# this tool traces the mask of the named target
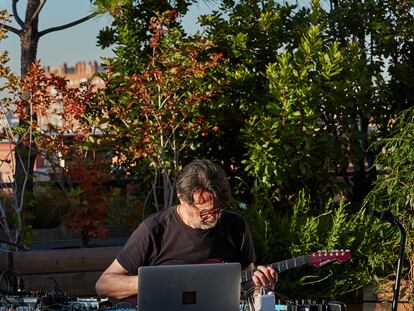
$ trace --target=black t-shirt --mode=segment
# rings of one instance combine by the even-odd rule
[[[194,229],[186,225],[179,216],[174,206],[163,210],[150,216],[141,223],[131,236],[117,258],[122,267],[127,270],[129,274],[136,275],[139,267],[150,265],[185,264],[216,262],[238,262],[245,267],[256,260],[251,234],[248,225],[240,215],[224,210],[215,228],[206,230]]]

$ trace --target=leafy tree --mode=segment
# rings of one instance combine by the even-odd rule
[[[404,10],[409,4],[404,1],[398,4],[391,1],[370,1],[362,3],[357,1],[331,1],[330,9],[326,10],[320,6],[319,1],[312,1],[310,8],[298,8],[292,5],[281,5],[271,1],[223,1],[219,11],[207,16],[202,17],[201,22],[206,28],[206,34],[217,43],[218,52],[222,52],[228,66],[220,66],[219,72],[231,81],[226,91],[227,96],[220,99],[224,111],[232,111],[233,121],[243,128],[244,120],[256,115],[265,114],[270,120],[268,103],[275,102],[275,97],[270,88],[277,77],[270,77],[266,70],[268,64],[280,63],[278,57],[283,53],[299,55],[297,50],[304,40],[303,36],[312,25],[320,29],[319,38],[322,50],[327,51],[328,46],[335,44],[339,59],[343,58],[341,72],[334,77],[323,77],[317,81],[311,80],[316,77],[311,63],[308,70],[301,70],[307,75],[295,77],[297,81],[304,79],[320,86],[312,86],[312,90],[296,97],[299,104],[305,94],[314,97],[307,98],[315,112],[315,118],[319,118],[324,134],[328,134],[335,147],[326,149],[327,154],[321,158],[329,161],[330,170],[343,177],[346,187],[352,186],[352,190],[349,194],[351,200],[358,204],[369,190],[371,182],[375,177],[375,170],[372,166],[375,150],[367,148],[375,138],[368,133],[369,125],[374,126],[379,136],[387,131],[387,124],[399,109],[394,103],[394,76],[405,90],[397,95],[403,97],[396,102],[404,102],[409,105],[412,96],[408,75],[412,63],[410,49],[412,42],[408,39],[412,33],[412,23],[407,22],[410,16],[409,10]],[[237,149],[239,153],[229,157],[237,159],[233,166],[239,168],[238,173],[242,172],[240,163],[246,148],[241,137]],[[401,80],[396,77],[400,74],[393,69],[395,65],[387,66],[391,56],[406,78]],[[352,162],[354,175],[349,176],[347,168]],[[288,65],[299,57],[285,61]],[[311,50],[308,55],[315,55],[319,52]],[[293,182],[297,180],[297,175],[292,175]],[[270,133],[262,136],[265,141]],[[330,66],[330,64],[323,65],[323,58],[319,65]],[[348,18],[351,14],[356,18]],[[313,158],[322,159],[318,156]],[[224,133],[226,128],[222,127]]]
[[[411,106],[413,101],[412,84],[413,62],[412,54],[413,44],[411,39],[413,35],[412,11],[408,8],[412,7],[412,1],[399,1],[389,0],[385,1],[371,0],[362,2],[358,0],[336,1],[330,1],[329,26],[327,33],[341,41],[352,39],[357,41],[361,51],[360,60],[364,73],[361,77],[360,84],[356,99],[359,107],[354,114],[355,122],[361,131],[355,141],[361,144],[362,153],[353,160],[354,168],[354,196],[360,202],[369,189],[364,186],[371,183],[375,178],[375,168],[372,166],[377,150],[367,148],[373,141],[368,132],[368,124],[374,125],[378,135],[387,136],[389,122],[401,111]],[[366,171],[364,160],[371,169]]]
[[[5,128],[2,134],[13,143],[17,133],[21,133],[20,137],[25,137],[23,143],[30,148],[35,145],[38,154],[43,156],[51,165],[57,182],[70,203],[69,217],[67,224],[71,229],[79,229],[82,233],[82,241],[86,243],[89,236],[106,236],[106,215],[110,193],[105,186],[109,179],[108,168],[108,160],[104,168],[98,166],[100,159],[88,159],[87,155],[97,149],[90,141],[94,134],[94,130],[85,121],[83,116],[88,106],[97,106],[100,99],[99,94],[90,83],[83,84],[80,88],[69,88],[66,78],[53,75],[47,76],[37,61],[29,69],[25,76],[19,79],[17,86],[13,91],[11,100],[3,102],[3,111],[8,114],[10,101],[14,103],[14,112],[17,117],[25,118],[26,108],[30,107],[30,115],[37,117],[26,120],[30,126],[27,133],[25,127]],[[17,235],[15,243],[20,242]],[[62,167],[62,162],[67,162]],[[18,227],[22,227],[21,222]]]
[[[21,76],[24,77],[28,72],[31,65],[36,61],[38,44],[41,37],[55,31],[60,31],[75,26],[92,18],[98,14],[98,12],[94,12],[78,20],[62,25],[41,30],[38,29],[39,20],[39,16],[46,4],[46,0],[28,0],[26,4],[25,15],[24,19],[22,19],[17,7],[18,0],[12,0],[12,5],[13,17],[17,24],[17,27],[11,26],[5,21],[1,21],[0,26],[9,31],[15,34],[20,38],[21,58]],[[35,145],[28,146],[25,142],[28,137],[20,136],[15,147],[15,162],[16,168],[15,172],[16,188],[15,190],[26,195],[24,206],[31,201],[33,189],[33,170],[37,151]],[[37,119],[37,115],[30,115],[30,107],[27,105],[20,115],[19,120],[19,125],[23,130],[17,135],[27,135],[31,126],[29,120]],[[30,98],[31,94],[24,94]],[[23,201],[23,196],[19,196]]]
[[[220,10],[209,15],[201,17],[200,22],[205,29],[205,34],[216,43],[218,52],[222,53],[226,61],[222,66],[218,67],[216,75],[229,81],[223,89],[223,96],[216,99],[215,107],[216,121],[220,131],[215,135],[208,136],[199,153],[205,154],[209,157],[223,162],[233,185],[237,184],[236,179],[240,178],[249,183],[253,180],[243,172],[243,166],[241,162],[246,152],[245,140],[240,135],[240,129],[244,127],[245,121],[259,112],[265,107],[269,96],[265,74],[267,64],[275,61],[279,50],[287,46],[292,46],[297,39],[296,35],[306,22],[305,10],[301,11],[296,15],[294,11],[295,7],[288,4],[280,5],[273,1],[223,1]],[[246,191],[240,188],[239,194]]]
[[[369,190],[376,175],[372,162],[379,149],[368,149],[370,143],[384,135],[399,108],[391,104],[396,98],[391,90],[395,72],[386,60],[391,54],[395,55],[396,67],[404,69],[406,74],[413,68],[410,50],[412,42],[406,39],[412,34],[412,24],[406,22],[410,15],[406,1],[400,5],[385,1],[332,1],[330,10],[324,10],[317,1],[313,1],[309,9],[277,4],[273,1],[223,1],[220,10],[201,19],[208,36],[217,43],[217,51],[222,52],[226,61],[215,73],[229,81],[224,90],[224,96],[217,100],[223,112],[231,115],[241,130],[226,137],[225,127],[221,127],[222,146],[232,145],[232,165],[242,182],[237,195],[251,205],[250,224],[260,219],[258,223],[264,230],[255,231],[260,256],[278,255],[270,241],[281,237],[273,230],[272,219],[277,218],[290,220],[294,212],[291,207],[299,200],[302,189],[311,196],[307,199],[306,219],[324,215],[326,206],[334,195],[343,195],[354,204],[347,206],[344,213],[349,220],[355,212],[359,215],[362,229],[389,238],[390,246],[397,242],[394,234],[363,219],[364,213],[360,208],[360,203]],[[359,261],[375,265],[373,275],[387,274],[390,270],[389,259],[394,256],[381,247],[384,256],[378,256],[369,246],[372,241],[368,235],[364,235],[364,250],[351,243],[360,255]],[[399,80],[395,78],[404,89],[397,101],[412,106],[410,79]],[[360,233],[349,228],[337,234],[349,235],[359,241]],[[291,236],[303,243],[307,240],[316,243],[317,235],[305,236]],[[360,274],[358,287],[371,279]],[[359,275],[364,266],[357,266],[354,271]],[[350,164],[354,165],[352,175],[347,172]],[[368,125],[375,129],[375,134],[370,134]],[[291,249],[292,245],[285,245],[284,252]],[[392,45],[383,45],[385,37]],[[207,146],[208,151],[220,148]],[[249,175],[242,174],[244,167]]]
[[[346,170],[350,158],[358,151],[357,144],[349,145],[346,137],[358,136],[351,114],[357,107],[354,90],[357,86],[360,74],[357,56],[358,47],[353,43],[341,45],[325,35],[326,15],[315,1],[311,9],[298,9],[288,4],[280,5],[272,1],[241,1],[237,3],[229,1],[222,5],[222,12],[217,12],[201,19],[207,33],[217,44],[217,50],[223,53],[226,63],[218,68],[217,74],[230,81],[224,90],[226,96],[219,99],[224,118],[222,124],[237,124],[243,131],[229,136],[225,126],[220,126],[223,140],[227,139],[229,145],[237,144],[238,148],[229,148],[237,173],[243,180],[252,182],[251,177],[244,175],[242,167],[246,167],[250,176],[258,178],[278,192],[273,194],[275,199],[289,203],[288,197],[294,194],[306,184],[314,200],[324,202],[319,192],[331,193],[337,188],[333,176]],[[315,146],[322,143],[322,149]],[[232,111],[231,117],[226,111]],[[235,143],[234,136],[239,137]],[[235,122],[230,123],[229,118]]]
[[[0,224],[8,238],[11,245],[16,246],[21,232],[23,228],[23,224],[21,216],[22,202],[16,197],[17,200],[12,200],[10,205],[6,198],[6,195],[2,192],[0,204]],[[17,90],[17,78],[8,66],[7,63],[9,59],[7,51],[0,51],[0,92],[2,96],[0,99],[0,104],[2,108],[5,106],[7,107],[11,104],[12,100],[9,96],[5,96],[10,92],[12,93]],[[8,110],[1,109],[1,115],[2,119],[1,124],[6,131],[1,138],[6,141],[13,141],[13,135],[9,130],[8,124],[5,119],[5,115],[7,114]],[[0,10],[0,37],[0,41],[5,38],[7,31],[4,27],[1,26],[4,23],[8,21],[9,17],[8,13],[4,10]],[[11,159],[5,159],[1,159],[0,165],[4,166],[12,164]],[[10,182],[4,178],[0,178],[0,184],[3,186]]]
[[[65,176],[70,184],[63,187],[70,203],[69,209],[64,221],[64,225],[69,229],[79,231],[81,236],[81,247],[87,246],[91,237],[107,238],[109,203],[112,197],[112,190],[109,185],[111,177],[108,171],[108,160],[92,158],[88,155],[92,150],[85,151],[78,147],[72,154],[70,161],[68,161]]]
[[[106,237],[107,223],[106,217],[108,208],[108,203],[111,193],[107,185],[110,179],[109,170],[110,160],[92,155],[97,149],[91,141],[93,136],[96,135],[96,129],[91,127],[85,122],[84,115],[88,107],[98,105],[100,98],[100,90],[96,90],[91,83],[84,83],[78,88],[70,88],[66,79],[52,74],[48,77],[38,63],[34,63],[30,68],[27,74],[20,80],[19,89],[15,96],[15,112],[17,116],[24,114],[25,107],[29,105],[33,114],[37,116],[37,120],[30,120],[31,128],[30,136],[39,154],[51,164],[56,181],[68,200],[69,208],[64,224],[70,229],[80,230],[82,246],[86,246],[90,236]],[[99,153],[105,153],[104,146],[99,146]],[[30,94],[29,99],[25,94]]]
[[[281,189],[281,193],[295,193],[304,186],[314,199],[325,197],[338,190],[334,180],[337,166],[344,156],[341,152],[347,146],[342,146],[341,136],[347,133],[341,128],[349,122],[344,108],[340,100],[334,100],[345,93],[346,89],[351,87],[352,79],[350,68],[357,51],[350,43],[349,51],[340,48],[336,42],[330,45],[323,44],[319,27],[311,26],[304,36],[296,51],[281,53],[277,58],[276,62],[268,64],[266,75],[269,85],[268,93],[271,98],[262,111],[249,118],[244,129],[248,149],[247,153],[246,168],[267,187]]]
[[[149,41],[151,34],[147,31],[153,17],[164,12],[173,10],[180,14],[185,14],[190,4],[196,2],[196,0],[176,0],[172,1],[166,0],[159,1],[149,0],[140,1],[134,0],[97,0],[96,4],[99,10],[107,12],[113,17],[113,21],[112,25],[101,30],[98,39],[98,44],[103,47],[113,47],[116,57],[111,60],[112,64],[113,70],[122,71],[127,74],[134,74],[137,70],[142,69],[141,66],[147,56],[151,54],[151,50],[149,46]],[[178,19],[171,21],[175,26],[179,25]]]
[[[97,106],[93,108],[91,121],[98,124],[108,135],[103,138],[111,141],[117,156],[115,166],[125,173],[142,178],[139,170],[147,164],[152,173],[151,186],[148,190],[146,201],[152,196],[153,207],[157,209],[171,206],[174,198],[174,178],[181,165],[180,156],[183,149],[191,146],[193,137],[201,134],[208,129],[203,112],[214,92],[214,81],[208,78],[208,72],[217,65],[222,55],[212,52],[213,42],[200,38],[189,40],[185,37],[182,28],[175,26],[176,11],[166,11],[162,15],[152,18],[149,27],[149,52],[141,61],[140,67],[134,74],[122,73],[123,69],[118,67],[121,58],[117,57],[108,63],[110,71],[101,75],[106,84],[106,96],[102,106]]]

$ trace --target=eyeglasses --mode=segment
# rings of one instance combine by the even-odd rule
[[[191,205],[197,212],[201,219],[204,221],[211,215],[218,216],[223,212],[224,208],[220,206],[220,207],[209,209],[200,209],[196,207],[194,206],[196,205]]]

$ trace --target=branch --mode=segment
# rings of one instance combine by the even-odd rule
[[[94,17],[99,14],[96,12],[94,12],[87,16],[85,16],[85,17],[70,23],[63,25],[46,29],[40,32],[39,33],[39,37],[40,37],[51,32],[62,30],[66,29],[84,22]]]
[[[18,30],[18,29],[8,25],[4,24],[1,24],[0,22],[0,27],[2,27],[9,31],[14,33],[20,36],[21,30]]]
[[[12,8],[14,17],[16,21],[22,28],[24,27],[24,23],[22,19],[20,17],[17,10],[17,2],[20,0],[13,0],[12,3]]]
[[[32,24],[36,18],[37,18],[45,4],[47,0],[42,0],[41,2],[32,16],[30,22],[30,24]]]

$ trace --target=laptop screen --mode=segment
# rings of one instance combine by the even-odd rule
[[[155,266],[144,266],[139,268],[138,273],[138,311],[209,311],[213,310],[218,311],[238,311],[240,304],[240,289],[241,267],[239,263],[215,263],[213,264],[171,265]]]

